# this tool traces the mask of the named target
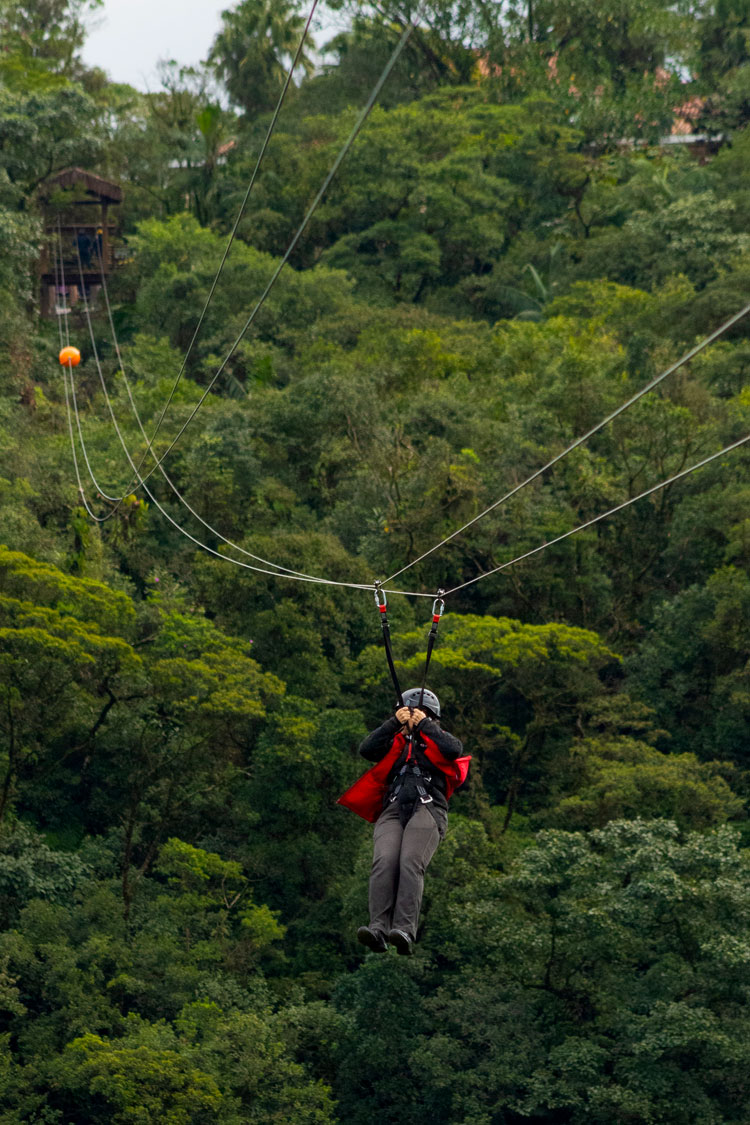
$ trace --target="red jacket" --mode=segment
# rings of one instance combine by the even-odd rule
[[[395,735],[388,752],[340,797],[337,802],[370,822],[376,821],[381,813],[391,771],[399,759],[406,744],[406,738],[402,731]],[[419,736],[427,759],[442,772],[445,780],[445,796],[449,799],[456,788],[466,780],[471,756],[467,755],[453,760],[444,757],[433,740],[422,732]]]

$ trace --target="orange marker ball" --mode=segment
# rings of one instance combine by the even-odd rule
[[[80,363],[81,355],[79,350],[72,346],[67,346],[60,351],[59,356],[59,361],[61,365],[68,365],[72,367],[76,366]]]

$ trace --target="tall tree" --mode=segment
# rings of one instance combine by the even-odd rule
[[[426,3],[416,3],[412,0],[377,0],[364,4],[357,0],[331,0],[330,6],[346,11],[354,17],[355,27],[365,21],[396,39],[404,27],[411,23],[415,28],[407,51],[419,62],[424,78],[436,85],[465,83],[482,70],[482,63],[486,61],[486,53],[492,46],[496,54],[503,35],[504,3],[487,3],[482,0],[430,0]]]
[[[41,62],[48,68],[59,73],[69,72],[79,62],[78,54],[86,38],[87,19],[94,11],[102,6],[103,0],[0,0],[0,37],[4,46],[4,52],[11,51]]]
[[[750,74],[750,0],[710,0],[698,5],[700,18],[696,20],[695,52],[691,61],[696,73],[703,104],[699,127],[707,127],[714,133],[740,128],[750,119],[750,95],[748,91],[748,78]]]
[[[212,46],[209,58],[218,76],[222,79],[233,102],[251,117],[273,108],[284,82],[288,58],[295,52],[304,27],[304,21],[294,0],[243,0],[238,6],[222,13],[222,27]],[[298,63],[307,74],[314,67],[309,51],[315,43],[309,38]]]

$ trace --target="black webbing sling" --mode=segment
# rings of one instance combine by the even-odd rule
[[[437,637],[437,633],[440,621],[445,609],[445,603],[442,597],[444,591],[440,588],[433,603],[432,618],[432,622],[428,637],[424,672],[419,702],[420,709],[422,706],[430,661]]]
[[[392,655],[389,624],[387,618],[387,601],[385,593],[382,589],[379,581],[375,585],[375,601],[380,614],[383,642],[389,669],[396,692],[399,708],[404,706],[402,694]]]
[[[400,707],[404,706],[403,698],[392,654],[389,624],[387,618],[387,598],[378,581],[375,585],[375,601],[380,615],[384,647],[389,669]],[[437,637],[438,627],[446,606],[442,597],[443,590],[438,590],[437,596],[433,604],[432,621],[428,635],[425,665],[418,706],[422,706],[430,661]],[[417,790],[421,803],[430,803],[433,799],[421,783],[422,779],[429,784],[431,776],[422,774],[414,755],[413,769],[418,779]],[[402,776],[407,768],[407,761],[412,758],[411,749],[414,735],[410,732],[406,734],[406,743],[403,754],[396,765],[395,771]],[[395,800],[403,782],[399,782],[390,798],[391,801]]]
[[[390,673],[396,692],[399,708],[404,706],[403,698],[393,658],[392,652],[389,623],[387,617],[387,597],[379,582],[375,582],[374,599],[380,615],[384,649]],[[445,609],[445,603],[442,596],[444,591],[440,588],[433,603],[432,616],[432,621],[428,636],[424,671],[418,706],[422,706],[431,657],[436,641],[439,624]]]

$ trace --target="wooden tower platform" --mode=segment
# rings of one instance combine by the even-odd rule
[[[39,264],[41,311],[43,316],[55,316],[63,306],[74,307],[80,297],[82,271],[86,295],[94,300],[100,288],[102,271],[108,276],[114,267],[113,238],[117,226],[110,218],[110,208],[123,202],[123,192],[119,185],[79,168],[71,168],[60,172],[46,180],[40,191],[45,217],[46,242]],[[62,268],[60,272],[58,239],[62,249]]]

